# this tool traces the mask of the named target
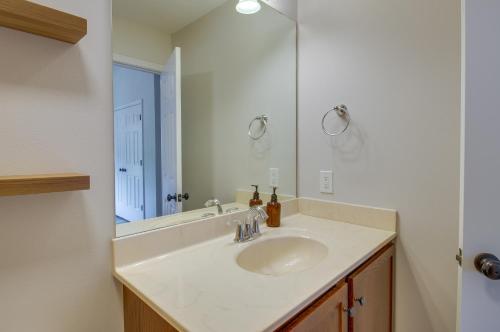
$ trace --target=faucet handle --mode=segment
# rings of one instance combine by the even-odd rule
[[[257,218],[260,218],[262,222],[265,222],[269,217],[266,210],[264,206],[256,206],[252,208],[254,208],[258,216]]]
[[[253,226],[254,225],[246,223],[248,224],[245,224],[245,240],[254,238],[254,235]]]
[[[254,218],[251,225],[252,232],[254,237],[260,236],[261,234],[260,229],[259,222],[258,218]]]
[[[234,242],[241,242],[244,240],[245,236],[245,225],[243,224],[238,220],[237,220],[232,221],[236,224],[236,231],[235,235]]]
[[[246,219],[246,224],[250,227],[248,227],[251,233],[250,233],[253,237],[254,235],[256,236],[260,235],[259,220],[259,219],[257,216],[250,213],[248,213]]]

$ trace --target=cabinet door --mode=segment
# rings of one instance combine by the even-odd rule
[[[392,310],[393,288],[393,271],[394,245],[392,244],[387,246],[383,249],[357,270],[347,279],[349,286],[349,307],[352,308],[353,315],[349,318],[349,332],[392,332]]]
[[[125,286],[123,286],[124,316],[124,332],[177,332],[177,330],[166,321],[145,303],[141,299]]]
[[[279,330],[282,331],[305,332],[347,332],[347,313],[343,309],[347,307],[348,297],[348,288],[346,283],[343,281],[326,293],[284,327]]]

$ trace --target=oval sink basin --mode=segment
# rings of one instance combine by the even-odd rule
[[[307,238],[301,237],[280,237],[262,241],[251,245],[242,251],[237,257],[237,262],[239,266],[248,271],[265,275],[278,276],[301,271],[308,269],[316,265],[328,255],[328,248],[323,244],[317,241]]]

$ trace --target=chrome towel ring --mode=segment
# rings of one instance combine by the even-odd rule
[[[325,113],[325,114],[322,119],[322,129],[325,134],[331,136],[337,136],[345,132],[348,128],[350,124],[351,118],[346,105],[341,104],[336,106],[332,109]],[[329,132],[325,127],[325,120],[329,114],[334,111],[335,111],[337,115],[346,121],[346,124],[344,128],[336,132]]]
[[[248,131],[248,135],[251,139],[256,140],[261,139],[259,138],[263,137],[267,130],[268,119],[268,115],[259,115],[261,116],[257,116],[250,122]],[[263,128],[260,133],[256,134],[252,133],[252,128],[253,124],[257,121],[260,121],[262,128]]]

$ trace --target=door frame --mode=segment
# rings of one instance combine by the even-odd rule
[[[142,212],[142,218],[145,219],[145,185],[144,176],[145,178],[144,169],[144,111],[144,103],[142,97],[132,102],[113,108],[113,117],[115,116],[115,112],[118,112],[124,109],[139,105],[141,110],[140,112],[142,120],[141,123],[141,128],[142,134],[141,136],[142,154],[141,158],[142,162],[142,179],[143,177],[142,186],[142,207],[143,205]],[[114,139],[114,157],[115,163],[114,168],[115,178],[116,180],[116,171],[117,173],[116,164],[116,139]],[[116,182],[115,184],[115,203],[116,201]],[[115,208],[115,216],[119,216],[116,213],[116,205]],[[120,216],[122,219],[126,219]]]
[[[162,65],[145,61],[135,58],[115,53],[113,53],[113,64],[115,64],[132,68],[156,74],[160,74],[163,70],[164,65]]]
[[[127,56],[115,53],[113,53],[113,64],[140,70],[150,73],[160,75],[163,70],[163,66],[159,65],[155,63],[145,61]]]

